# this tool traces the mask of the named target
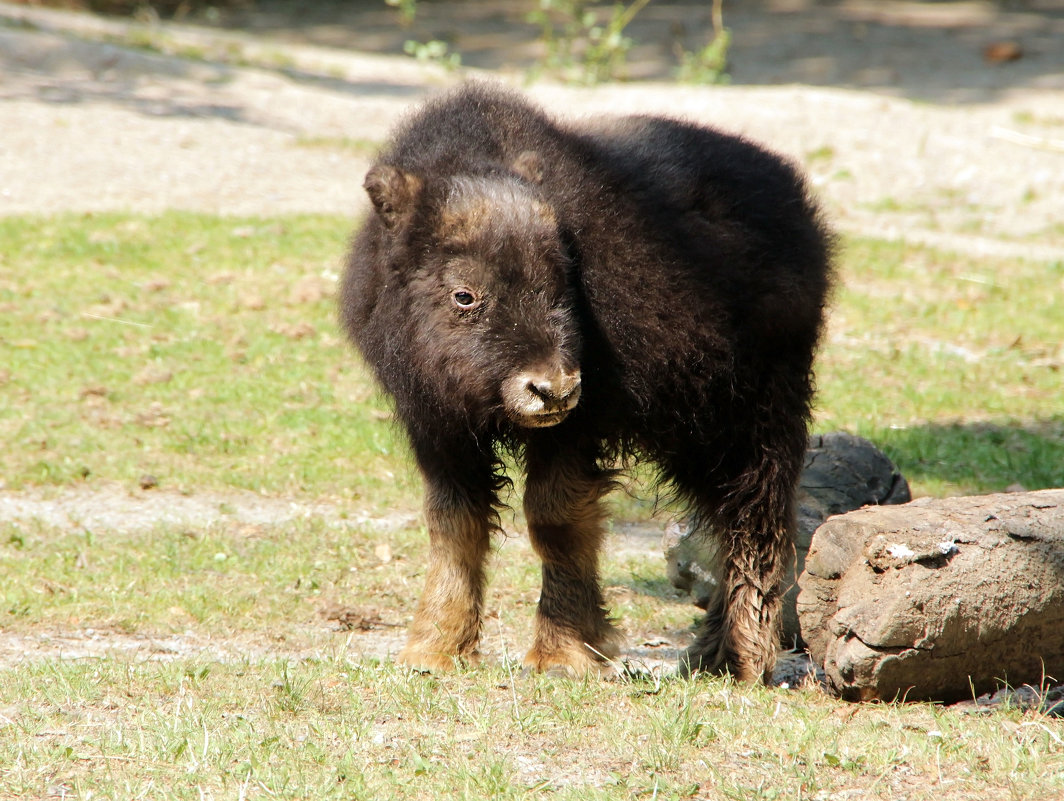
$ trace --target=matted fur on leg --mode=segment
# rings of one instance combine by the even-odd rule
[[[776,661],[780,632],[780,609],[785,588],[782,584],[794,555],[792,526],[777,527],[762,543],[752,535],[736,537],[725,551],[721,583],[711,596],[706,615],[697,628],[695,641],[682,656],[680,667],[682,673],[727,671],[741,681],[769,680]]]

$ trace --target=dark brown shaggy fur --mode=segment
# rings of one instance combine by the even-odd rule
[[[722,543],[725,579],[683,663],[687,669],[727,669],[741,679],[760,680],[773,666],[782,581],[793,552],[794,492],[807,440],[814,360],[830,278],[829,238],[799,176],[788,163],[747,141],[696,125],[658,117],[629,117],[576,125],[553,120],[515,94],[473,83],[429,102],[401,126],[364,181],[375,209],[353,243],[342,287],[341,322],[394,401],[424,478],[431,549],[427,580],[401,660],[432,669],[475,657],[481,623],[485,563],[503,484],[499,449],[511,449],[527,472],[524,502],[532,544],[542,560],[542,586],[534,641],[525,662],[536,669],[589,670],[618,652],[618,638],[604,608],[597,571],[604,519],[600,500],[611,488],[616,466],[631,457],[652,460],[693,524]]]

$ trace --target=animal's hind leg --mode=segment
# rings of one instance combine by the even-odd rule
[[[542,562],[542,589],[536,617],[534,642],[525,659],[525,664],[535,670],[559,669],[578,674],[601,669],[605,661],[619,654],[620,635],[612,625],[604,608],[598,573],[598,558],[604,536],[601,498],[610,487],[610,476],[591,464],[574,465],[571,461],[542,460],[530,452],[524,505],[532,545]]]
[[[770,679],[779,643],[780,607],[786,589],[783,585],[794,558],[795,494],[807,442],[803,419],[795,418],[792,425],[779,425],[768,442],[752,438],[756,444],[733,448],[732,453],[747,453],[751,461],[732,463],[731,478],[719,485],[702,477],[696,490],[689,474],[683,484],[695,502],[695,518],[706,534],[717,537],[721,569],[720,584],[699,627],[696,640],[681,660],[683,670],[728,671],[742,681]]]
[[[764,520],[760,526],[723,534],[720,542],[721,568],[720,583],[710,601],[705,618],[699,624],[695,641],[682,657],[681,666],[685,671],[727,671],[742,681],[769,681],[775,663],[778,646],[781,601],[786,589],[783,584],[794,556],[793,532],[789,503],[781,519]]]

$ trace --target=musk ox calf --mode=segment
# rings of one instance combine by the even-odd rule
[[[374,210],[352,244],[341,291],[341,323],[393,399],[424,479],[430,553],[426,581],[400,661],[432,670],[475,658],[481,626],[485,563],[505,483],[500,452],[511,452],[526,474],[524,505],[532,546],[542,561],[542,587],[527,664],[534,669],[593,670],[618,652],[618,636],[604,608],[597,567],[605,517],[601,499],[613,486],[618,467],[637,457],[652,461],[691,524],[720,542],[724,569],[720,590],[680,666],[688,670],[728,670],[742,680],[759,680],[773,668],[783,578],[793,555],[794,491],[803,461],[813,388],[812,369],[829,282],[829,238],[798,174],[784,160],[741,138],[666,117],[632,116],[573,123],[554,120],[516,94],[488,85],[470,84],[432,100],[402,124],[364,180]]]

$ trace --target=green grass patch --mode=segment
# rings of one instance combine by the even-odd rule
[[[389,408],[337,328],[334,294],[351,221],[335,218],[295,217],[282,220],[239,220],[169,213],[155,219],[103,215],[0,219],[0,414],[0,436],[6,455],[2,480],[10,487],[101,479],[133,484],[144,474],[154,475],[165,489],[240,487],[258,491],[348,497],[386,508],[416,494],[403,443],[389,419]]]
[[[808,166],[817,162],[828,162],[833,160],[837,155],[835,149],[827,144],[806,152],[804,160]]]
[[[0,219],[0,443],[6,451],[2,479],[9,488],[110,480],[133,486],[146,473],[175,489],[240,487],[266,493],[346,497],[379,511],[416,505],[419,486],[403,441],[367,371],[337,329],[334,294],[351,221],[333,216],[237,219],[175,213],[154,217],[95,215]],[[849,429],[886,446],[921,493],[943,494],[1064,485],[1064,416],[1062,398],[1064,271],[1059,263],[974,259],[903,244],[848,239],[842,253],[840,282],[819,367],[818,430]]]
[[[303,136],[297,138],[294,143],[294,147],[310,149],[319,149],[346,152],[358,155],[369,156],[375,155],[382,145],[380,141],[371,139],[344,137],[313,137]]]
[[[221,512],[210,524],[164,525],[127,531],[87,525],[65,528],[30,522],[0,523],[0,629],[10,634],[90,629],[107,634],[159,637],[186,634],[221,640],[260,639],[263,647],[296,650],[331,643],[339,631],[360,630],[402,633],[414,610],[427,559],[427,536],[419,526],[373,526],[336,518],[314,517],[269,525],[244,523]],[[611,553],[603,563],[603,581],[608,603],[624,629],[638,641],[689,628],[699,611],[665,580],[662,560],[648,562],[645,554]],[[487,602],[494,629],[516,638],[515,655],[530,642],[540,580],[539,562],[524,538],[501,538],[491,563]]]
[[[97,630],[160,636],[190,631],[229,636],[262,632],[298,639],[301,627],[328,628],[327,618],[345,604],[363,610],[384,604],[392,617],[378,623],[401,628],[412,609],[413,588],[397,592],[396,587],[416,587],[422,567],[422,532],[415,528],[376,533],[343,521],[314,518],[270,526],[241,523],[218,513],[219,521],[203,526],[157,526],[148,531],[121,532],[106,528],[60,529],[38,524],[12,523],[0,525],[0,571],[6,578],[0,593],[0,624],[8,633],[45,627],[65,631],[87,625]],[[386,541],[389,550],[387,562],[375,554],[374,549]]]
[[[843,250],[841,278],[819,367],[818,430],[845,428],[873,439],[893,456],[918,493],[938,495],[998,491],[1017,484],[1030,489],[1064,486],[1064,320],[1058,312],[1064,303],[1064,272],[1058,263],[980,259],[874,240],[849,240]]]

